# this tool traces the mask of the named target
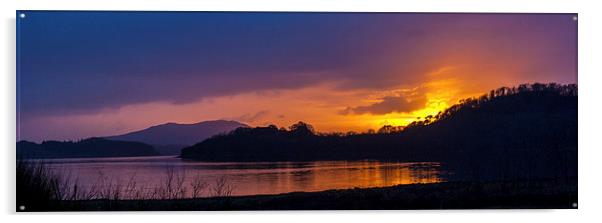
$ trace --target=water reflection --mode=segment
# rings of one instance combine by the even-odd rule
[[[138,157],[134,158],[58,159],[43,160],[56,172],[66,175],[78,182],[79,186],[84,188],[103,187],[109,182],[125,188],[127,184],[133,182],[146,190],[152,190],[161,186],[165,178],[166,169],[172,169],[178,174],[183,176],[183,186],[191,185],[193,178],[198,177],[208,184],[210,189],[218,179],[225,178],[233,188],[232,195],[277,194],[298,191],[319,191],[331,189],[378,187],[406,184],[439,182],[443,180],[439,163],[411,163],[368,161],[331,161],[293,162],[215,163],[183,161],[174,157]],[[209,191],[202,196],[211,196]],[[191,196],[188,189],[185,196]]]

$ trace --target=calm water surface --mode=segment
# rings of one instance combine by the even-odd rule
[[[183,179],[185,187],[191,187],[192,182],[199,178],[209,186],[201,196],[211,196],[211,190],[219,179],[224,179],[232,189],[232,195],[274,194],[301,191],[319,191],[331,189],[359,188],[389,186],[401,184],[426,183],[431,183],[443,181],[439,163],[415,163],[364,161],[328,161],[294,162],[205,162],[183,161],[179,158],[168,156],[150,157],[92,158],[62,159],[50,159],[44,160],[52,170],[76,182],[80,188],[87,189],[94,187],[115,187],[124,189],[129,185],[134,185],[138,188],[149,191],[162,186],[170,171]],[[189,197],[191,193],[189,188],[185,196]]]

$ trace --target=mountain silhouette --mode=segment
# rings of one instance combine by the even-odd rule
[[[575,177],[577,160],[577,85],[567,85],[534,83],[496,89],[481,97],[465,99],[434,116],[429,116],[404,127],[385,126],[376,133],[349,134],[335,133],[327,134],[315,133],[310,125],[301,122],[286,129],[273,126],[250,128],[239,128],[227,134],[215,136],[189,147],[182,149],[181,158],[208,161],[298,161],[321,160],[348,160],[367,159],[409,161],[432,161],[443,162],[457,174],[480,179],[494,178]]]
[[[164,155],[178,154],[181,148],[192,145],[214,135],[222,133],[226,133],[240,127],[248,127],[247,125],[236,121],[215,120],[211,121],[207,121],[191,124],[168,123],[150,127],[146,129],[115,136],[103,137],[104,138],[112,140],[131,141],[140,142],[152,145]]]
[[[109,140],[101,138],[90,138],[78,141],[45,141],[39,144],[27,141],[21,141],[17,142],[17,158],[74,158],[97,157],[117,157],[140,156],[149,156],[158,155],[158,152],[151,146],[143,143],[137,142],[121,141]]]

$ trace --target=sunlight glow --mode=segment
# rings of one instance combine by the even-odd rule
[[[443,79],[441,80],[436,80],[425,83],[422,87],[426,90],[425,94],[427,99],[426,105],[420,109],[405,113],[398,113],[396,112],[383,115],[363,115],[358,117],[366,122],[372,129],[377,130],[384,125],[401,126],[406,126],[415,121],[419,121],[430,115],[433,117],[450,106],[456,103],[463,98],[475,96],[476,95],[469,95],[461,94],[458,88],[459,84],[457,79]],[[441,69],[436,72],[441,74]]]

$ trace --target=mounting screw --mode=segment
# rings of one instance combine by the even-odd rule
[[[24,18],[27,16],[23,13],[20,13],[19,17],[20,15],[20,18]]]
[[[577,21],[578,17],[577,19],[577,16],[574,16],[572,17],[573,21]]]
[[[573,204],[572,202],[572,207],[574,208],[578,208],[576,207],[578,206],[576,202],[574,202]]]
[[[24,211],[26,209],[24,205],[20,205],[22,206],[19,206],[19,210]]]

